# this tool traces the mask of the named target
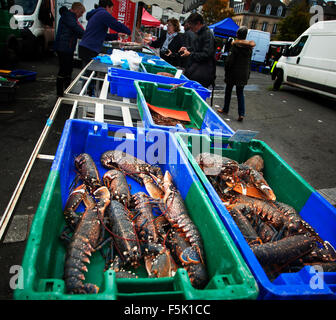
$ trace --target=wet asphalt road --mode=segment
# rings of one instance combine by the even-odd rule
[[[242,123],[237,122],[237,100],[234,92],[229,115],[223,117],[232,129],[246,129],[260,131],[256,138],[264,141],[310,184],[316,189],[336,188],[336,101],[294,88],[284,86],[281,90],[276,92],[271,90],[272,83],[269,75],[251,72],[251,78],[245,89],[246,117]],[[0,102],[0,129],[1,133],[0,146],[0,212],[3,213],[10,199],[37,141],[56,102],[55,83],[58,68],[56,56],[49,56],[40,61],[22,61],[14,68],[37,71],[37,81],[18,84],[15,103]],[[12,266],[21,264],[22,257],[24,252],[28,229],[37,207],[51,166],[51,162],[37,160],[32,170],[13,215],[24,217],[21,224],[17,226],[19,233],[16,240],[0,244],[0,300],[12,299],[11,278],[15,274],[10,272]],[[45,144],[40,153],[54,155],[66,120],[70,114],[70,109],[61,108],[51,129]],[[223,67],[218,65],[216,87],[213,106],[222,106],[224,90]],[[73,77],[81,70],[75,68]]]

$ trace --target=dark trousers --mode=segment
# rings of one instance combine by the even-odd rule
[[[64,89],[65,89],[70,85],[73,68],[73,53],[72,53],[57,51],[57,55],[59,60],[59,70],[57,78],[56,87],[58,96],[63,96]]]
[[[92,58],[96,57],[99,53],[96,52],[85,47],[79,45],[78,48],[78,54],[79,58],[83,61],[83,67],[84,67],[90,62]]]
[[[83,67],[84,67],[95,57],[100,53],[98,53],[85,47],[79,45],[78,48],[78,55],[80,59],[81,59],[83,63]],[[91,81],[87,89],[87,94],[90,96],[94,96],[95,94],[94,85],[92,81]]]
[[[244,116],[245,114],[245,110],[244,91],[244,86],[237,86],[236,84],[236,91],[238,103],[238,115],[240,116]],[[227,113],[229,112],[229,108],[231,99],[232,91],[234,84],[228,84],[230,83],[226,84],[225,92],[224,103],[223,111]]]

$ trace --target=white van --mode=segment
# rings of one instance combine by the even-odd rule
[[[275,80],[273,86],[275,90],[279,89],[282,83],[295,86],[322,94],[327,96],[336,98],[336,20],[330,21],[321,21],[314,24],[303,33],[284,53],[277,63],[275,70]]]
[[[54,42],[55,26],[55,0],[13,0],[18,9],[18,13],[14,17],[18,23],[18,27],[24,31],[24,40],[23,47],[24,52],[34,53],[35,54],[40,55]]]
[[[253,49],[251,60],[254,62],[264,64],[266,56],[267,53],[269,49],[270,39],[270,33],[268,32],[261,31],[259,30],[249,29],[248,32],[246,39],[249,40],[253,40],[256,44],[256,45]]]

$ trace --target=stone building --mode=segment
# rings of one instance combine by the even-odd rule
[[[286,13],[286,5],[279,0],[244,0],[240,2],[235,2],[234,7],[235,15],[231,18],[240,26],[246,26],[250,29],[255,29],[263,31],[270,32],[272,40],[277,36],[279,22],[285,17]]]

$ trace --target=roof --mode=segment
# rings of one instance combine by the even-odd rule
[[[155,18],[151,15],[143,8],[141,22],[142,25],[150,27],[155,27],[160,26],[161,22],[157,19]]]
[[[286,9],[286,5],[282,2],[279,0],[252,0],[251,4],[249,8],[249,12],[255,12],[255,8],[258,3],[260,4],[260,10],[259,14],[266,14],[266,7],[269,5],[271,5],[271,11],[270,15],[273,16],[277,16],[277,11],[280,6],[284,7],[283,8],[281,16],[284,17],[285,15]]]
[[[322,21],[315,23],[306,30],[303,34],[313,34],[330,33],[336,34],[336,20],[331,20],[329,21]]]

